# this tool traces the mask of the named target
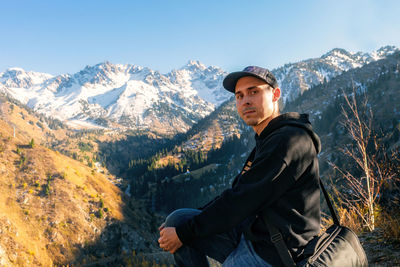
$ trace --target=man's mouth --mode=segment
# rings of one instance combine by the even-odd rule
[[[243,115],[246,115],[251,114],[256,112],[255,109],[247,109],[243,111]]]

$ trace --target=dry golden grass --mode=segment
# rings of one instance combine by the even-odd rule
[[[400,214],[399,209],[394,210],[396,211],[389,211],[391,212],[383,211],[381,214],[378,218],[377,225],[379,227],[383,230],[383,234],[387,239],[392,240],[398,243],[400,243]]]
[[[16,132],[16,137],[21,140],[25,141],[29,141],[33,138],[38,143],[45,143],[47,140],[49,135],[55,136],[51,138],[60,139],[66,139],[66,131],[62,129],[55,130],[51,130],[45,123],[41,123],[44,128],[40,128],[37,124],[38,122],[40,123],[39,119],[24,109],[16,105],[6,102],[1,104],[2,117],[7,123],[9,125],[15,126]],[[9,129],[9,134],[13,136],[13,128]]]
[[[208,151],[212,149],[213,148],[217,149],[218,147],[219,149],[222,144],[224,139],[222,134],[222,130],[218,122],[218,120],[213,120],[211,124],[205,132],[201,132],[196,134],[191,138],[192,142],[198,142],[197,147],[203,151]]]
[[[180,159],[177,157],[172,155],[168,155],[159,159],[156,163],[157,168],[162,168],[166,166],[170,163],[176,164],[180,162]]]
[[[27,145],[32,138],[38,141],[43,139],[45,131],[25,121],[30,120],[35,123],[35,119],[18,107],[14,106],[13,112],[7,115],[8,123],[0,119],[0,261],[0,265],[43,266],[50,266],[54,263],[70,262],[74,257],[77,245],[94,240],[106,225],[109,219],[123,220],[122,205],[122,195],[119,189],[109,181],[110,177],[96,172],[82,163],[38,145],[31,148]],[[13,128],[9,126],[10,121],[15,125],[17,137],[13,138]],[[102,217],[96,216],[102,207],[107,208]],[[16,114],[24,114],[24,120]]]

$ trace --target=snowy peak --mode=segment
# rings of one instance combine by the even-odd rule
[[[339,70],[342,71],[346,71],[352,68],[359,67],[366,63],[367,62],[369,62],[369,54],[366,58],[364,54],[354,53],[352,53],[340,48],[335,48],[322,56],[321,59],[325,61],[326,63],[331,65],[335,67]]]
[[[231,94],[222,87],[222,80],[228,74],[220,68],[212,66],[207,67],[202,63],[200,61],[190,60],[186,65],[181,68],[177,70],[172,71],[166,75],[172,83],[183,87],[187,87],[191,88],[196,91],[201,98],[215,105],[219,105],[231,97]]]
[[[189,60],[187,64],[180,69],[184,69],[192,71],[203,71],[207,68],[204,64],[197,60]]]
[[[352,57],[352,56],[354,53],[349,52],[344,49],[340,48],[335,48],[325,54],[321,56],[322,59],[332,57],[348,58]]]
[[[7,69],[4,73],[0,73],[0,82],[4,85],[8,87],[17,88],[27,87],[43,83],[45,81],[53,77],[52,75],[44,73],[30,71],[28,72],[21,68],[18,68],[14,67],[16,68],[11,68]]]
[[[356,52],[349,52],[343,49],[336,48],[323,55],[321,59],[325,60],[330,63],[337,67],[343,71],[346,71],[352,68],[359,67],[366,64],[370,63],[374,61],[382,59],[398,50],[395,46],[386,46],[370,53]]]
[[[372,52],[371,55],[375,60],[377,60],[381,59],[398,51],[400,50],[394,46],[384,46],[377,50]]]
[[[72,76],[79,84],[83,86],[87,84],[95,85],[108,86],[118,86],[131,80],[140,80],[144,82],[151,83],[156,79],[165,80],[163,76],[160,72],[152,70],[148,68],[135,65],[125,64],[113,64],[109,62],[104,62],[91,66],[87,66],[82,70]]]
[[[344,71],[363,66],[374,61],[382,59],[398,50],[398,48],[391,46],[386,46],[370,53],[356,52],[358,53],[349,52],[344,49],[338,48],[333,49],[319,58],[308,59],[292,64],[287,64],[282,67],[272,70],[278,81],[278,82],[282,89],[283,102],[291,101],[295,99],[305,91],[315,85],[328,81],[332,78],[340,74]]]
[[[131,66],[129,65],[113,64],[109,62],[105,62],[92,66],[87,66],[79,72],[73,75],[73,78],[77,80],[80,85],[83,85],[87,83],[93,84],[106,85],[114,84],[116,81],[121,79],[121,76],[127,76],[124,75]]]

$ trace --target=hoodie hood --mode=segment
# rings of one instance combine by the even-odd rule
[[[269,134],[280,128],[288,125],[298,127],[304,129],[311,137],[318,154],[321,150],[321,144],[320,139],[314,131],[313,132],[312,126],[309,120],[309,114],[301,114],[294,112],[290,112],[288,113],[282,114],[271,120],[265,129],[263,130],[259,136],[256,134],[255,138],[257,142],[257,140],[266,138]]]

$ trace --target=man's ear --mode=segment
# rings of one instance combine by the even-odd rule
[[[279,87],[278,87],[274,89],[273,90],[273,101],[278,101],[280,99],[281,91]]]

